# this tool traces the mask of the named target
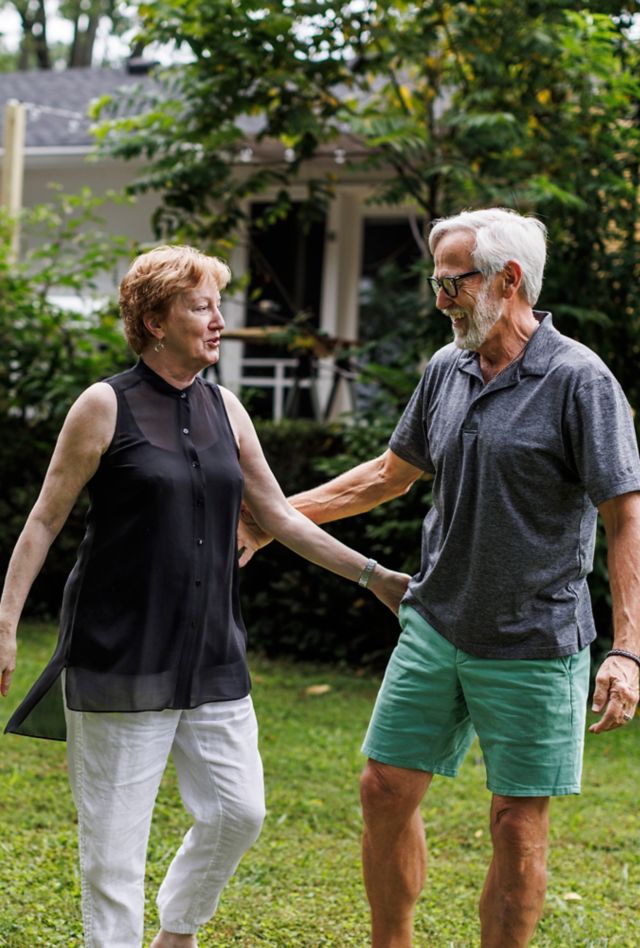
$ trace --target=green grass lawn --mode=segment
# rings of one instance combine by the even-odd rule
[[[360,876],[358,776],[363,762],[358,749],[378,685],[370,676],[318,667],[253,659],[254,700],[261,727],[261,748],[265,765],[268,813],[262,837],[246,857],[224,894],[217,917],[200,932],[201,948],[275,946],[279,948],[364,947],[368,944],[367,908]],[[552,843],[547,905],[534,946],[640,947],[640,719],[622,731],[587,739],[583,795],[556,800],[552,805]],[[0,797],[0,945],[12,948],[78,947],[82,945],[74,813],[67,785],[64,744],[12,736],[1,738],[2,790]],[[490,851],[487,820],[489,802],[480,755],[475,745],[457,781],[437,777],[423,806],[431,856],[430,883],[418,906],[415,945],[445,948],[478,945],[479,934],[476,905]],[[149,847],[147,927],[148,942],[157,928],[154,893],[188,823],[178,798],[174,772],[169,768],[160,793]],[[0,706],[3,724],[53,649],[54,631],[48,626],[24,626],[11,696]],[[308,694],[311,685],[329,685],[323,694]]]

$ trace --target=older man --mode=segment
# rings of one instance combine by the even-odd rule
[[[545,257],[545,231],[541,222],[500,208],[464,213],[437,222],[430,233],[437,307],[451,320],[455,341],[434,354],[383,455],[290,502],[319,524],[357,514],[407,491],[423,471],[433,475],[433,506],[423,521],[422,563],[401,608],[401,635],[388,666],[363,747],[369,758],[362,777],[364,878],[372,914],[373,948],[404,948],[412,943],[413,911],[426,874],[426,845],[419,807],[435,773],[454,777],[475,734],[480,738],[490,791],[493,855],[479,903],[483,948],[519,948],[529,943],[544,905],[550,796],[579,793],[589,674],[589,645],[596,637],[586,578],[591,568],[598,509],[607,530],[615,634],[614,645],[598,672],[593,708],[603,716],[589,729],[596,734],[626,724],[636,711],[640,665],[640,465],[630,410],[618,383],[596,354],[555,330],[550,314],[533,310],[541,288]],[[245,562],[263,540],[249,529],[241,537]]]

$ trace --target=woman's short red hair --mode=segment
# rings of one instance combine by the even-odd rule
[[[176,297],[189,290],[197,288],[205,279],[212,278],[221,292],[231,280],[231,272],[227,264],[215,257],[207,255],[189,246],[163,245],[136,257],[120,284],[119,304],[126,337],[129,345],[136,354],[140,354],[153,338],[144,325],[144,317],[152,314],[161,317],[165,316]]]

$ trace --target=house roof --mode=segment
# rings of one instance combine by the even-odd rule
[[[25,148],[32,155],[67,155],[87,152],[95,145],[89,129],[93,121],[87,114],[93,100],[129,87],[132,94],[119,97],[118,115],[135,114],[145,107],[145,92],[157,91],[159,84],[148,70],[152,64],[142,60],[129,60],[127,64],[117,68],[82,67],[63,70],[33,70],[0,74],[0,149],[3,145],[4,127],[3,115],[5,105],[11,98],[23,102],[27,108]],[[265,122],[262,116],[247,115],[239,118],[238,125],[246,135],[246,147],[238,159],[240,163],[286,161],[286,151],[280,142],[269,139],[258,139]],[[316,159],[343,162],[346,156],[362,151],[362,146],[351,136],[347,134],[319,151]],[[137,86],[140,91],[139,96],[134,90]]]
[[[88,118],[87,113],[92,100],[111,93],[122,87],[140,85],[151,88],[153,79],[147,72],[136,72],[134,68],[123,66],[119,68],[75,68],[62,71],[50,70],[32,70],[10,73],[0,73],[0,108],[4,114],[5,103],[14,98],[27,105],[26,148],[64,149],[71,147],[91,147],[92,140],[89,130],[92,120]],[[0,120],[0,144],[4,133],[4,122]]]

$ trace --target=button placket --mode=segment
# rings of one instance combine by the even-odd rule
[[[480,406],[480,401],[485,393],[481,392],[470,401],[462,425],[462,431],[466,433],[477,433],[479,427],[479,423],[481,415]]]
[[[201,622],[203,603],[202,577],[205,569],[204,556],[205,523],[204,516],[204,480],[200,460],[191,436],[191,407],[187,393],[183,392],[180,394],[179,411],[179,426],[185,445],[187,461],[191,469],[191,486],[193,505],[193,538],[194,548],[193,571],[191,580],[193,593],[190,610],[192,618],[190,624],[191,629],[195,634]]]

